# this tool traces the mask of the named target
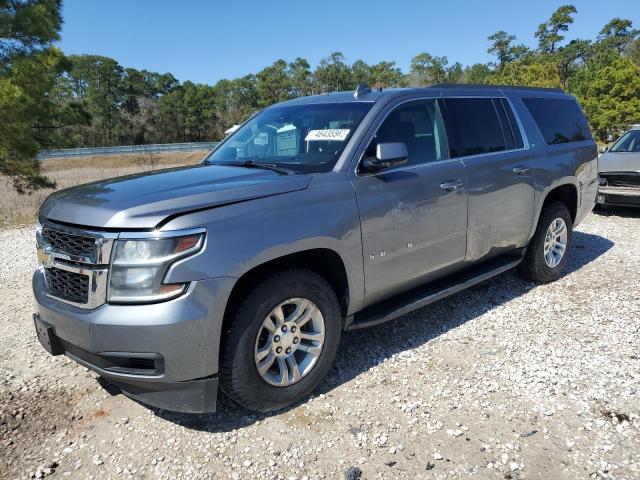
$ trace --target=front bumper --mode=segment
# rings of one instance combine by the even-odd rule
[[[597,200],[597,204],[620,206],[625,206],[640,207],[640,187],[621,187],[601,186],[598,191]]]
[[[218,278],[193,282],[185,295],[170,301],[146,305],[115,305],[105,304],[92,310],[82,309],[51,298],[45,292],[43,271],[37,270],[33,277],[33,289],[37,307],[37,320],[46,327],[50,326],[54,341],[59,348],[55,353],[63,353],[116,385],[127,395],[149,405],[173,411],[197,413],[215,410],[218,381],[217,377],[220,336],[225,306],[235,280],[231,278]]]

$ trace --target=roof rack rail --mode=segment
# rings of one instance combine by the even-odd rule
[[[364,95],[368,93],[371,93],[371,88],[370,88],[364,83],[360,83],[356,88],[354,95],[353,95],[355,99],[357,99],[362,95]]]
[[[433,88],[462,88],[466,87],[482,89],[492,89],[525,90],[544,91],[549,92],[562,93],[566,93],[561,88],[547,87],[533,87],[525,86],[503,85],[477,84],[465,84],[446,83],[442,84],[437,84],[430,86]]]

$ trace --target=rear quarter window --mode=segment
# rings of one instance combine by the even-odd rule
[[[523,98],[523,102],[531,114],[541,132],[546,143],[550,145],[568,143],[592,139],[587,122],[576,101],[571,99],[533,98]]]

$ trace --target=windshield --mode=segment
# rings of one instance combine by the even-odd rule
[[[344,148],[358,125],[373,104],[368,102],[347,102],[349,103],[314,104],[273,107],[262,111],[236,131],[221,145],[203,160],[203,163],[221,165],[240,165],[248,162],[274,165],[302,173],[312,173],[330,171],[335,165]]]
[[[632,130],[626,133],[611,147],[610,152],[640,152],[640,129],[636,130]]]

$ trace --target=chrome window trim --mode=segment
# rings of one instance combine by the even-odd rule
[[[365,135],[361,141],[367,140],[358,160],[354,168],[354,174],[356,178],[361,178],[373,176],[383,173],[410,170],[417,167],[440,164],[447,162],[472,160],[476,158],[480,158],[492,155],[497,155],[509,153],[525,152],[531,149],[531,145],[519,115],[512,101],[508,96],[484,95],[441,95],[440,96],[414,97],[404,100],[394,105],[389,111],[385,113],[382,119],[377,123],[373,132],[370,136]],[[505,99],[509,105],[516,120],[517,125],[523,140],[523,147],[479,154],[449,158],[444,158],[437,161],[429,162],[408,166],[401,166],[372,173],[362,174],[358,173],[358,168],[363,160],[363,156],[366,150],[366,146],[371,140],[386,118],[397,108],[406,103],[414,101],[433,100],[445,100],[448,98],[468,98]],[[445,136],[448,134],[445,124]]]

